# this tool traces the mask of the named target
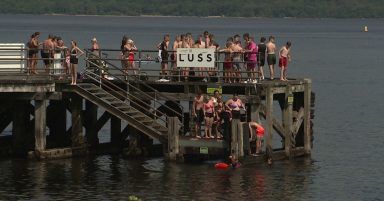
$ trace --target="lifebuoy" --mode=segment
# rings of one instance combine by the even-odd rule
[[[221,163],[216,163],[215,166],[216,169],[227,169],[230,165],[226,163],[220,162]]]

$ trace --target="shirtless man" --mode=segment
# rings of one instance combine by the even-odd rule
[[[177,49],[178,49],[180,45],[181,47],[181,41],[182,43],[180,35],[177,35],[175,38],[175,40],[172,47],[173,53],[171,55],[171,67],[174,75],[177,75],[177,57],[176,59],[177,55]]]
[[[291,43],[292,42],[288,41],[285,46],[282,47],[279,52],[279,67],[281,68],[280,79],[282,81],[288,81],[286,76],[287,72],[288,63],[291,59],[290,52]]]
[[[247,68],[249,80],[249,82],[256,83],[256,75],[255,70],[256,72],[257,57],[258,47],[254,41],[253,37],[249,37],[245,51],[247,54]]]
[[[209,38],[210,35],[208,31],[204,31],[203,36],[204,34],[205,42],[205,48],[209,48],[208,47],[210,43],[210,36]]]
[[[180,45],[179,48],[192,48],[189,45],[186,35],[182,34],[184,35],[181,35],[181,43],[178,45]],[[184,80],[187,81],[188,81],[189,73],[189,68],[187,67],[183,67],[182,74],[184,76]]]
[[[275,50],[276,52],[275,38],[272,36],[269,37],[269,42],[266,44],[267,48],[267,62],[269,67],[270,73],[270,79],[273,80],[274,78],[274,66],[276,63],[276,59]]]
[[[50,34],[47,39],[43,42],[43,48],[41,51],[41,56],[43,60],[45,66],[45,70],[48,74],[49,73],[51,66],[52,68],[51,64],[53,63],[53,56],[54,44],[53,39],[54,41],[54,36]]]
[[[201,124],[204,120],[204,110],[203,112],[204,106],[204,97],[201,92],[202,91],[198,91],[193,103],[192,114],[194,118],[195,122],[195,137],[200,138],[201,132]]]
[[[242,55],[243,48],[241,46],[241,42],[238,40],[234,40],[233,44],[231,47],[233,53],[232,56],[232,60],[233,70],[234,74],[231,76],[235,77],[234,81],[235,83],[237,78],[238,79],[240,83],[241,77],[242,77],[240,72],[241,70],[240,64],[242,61],[241,57]]]
[[[205,48],[206,46],[205,41],[204,43],[203,36],[201,35],[199,35],[198,38],[195,43],[194,47],[197,48]],[[205,71],[206,73],[206,68],[204,67],[200,67],[202,68],[199,68],[200,73],[199,74],[200,77],[204,77]],[[202,80],[205,82],[208,80],[205,78]]]

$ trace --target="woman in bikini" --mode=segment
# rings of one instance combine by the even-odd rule
[[[70,63],[71,77],[71,85],[76,85],[77,83],[77,74],[76,70],[78,63],[78,58],[84,54],[84,53],[81,49],[77,47],[77,45],[76,41],[71,41],[70,59]]]

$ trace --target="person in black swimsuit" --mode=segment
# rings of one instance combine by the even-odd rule
[[[260,80],[264,80],[264,77],[263,68],[265,64],[265,60],[267,48],[265,43],[266,39],[265,37],[261,37],[260,42],[258,45],[258,64],[259,78]]]
[[[163,43],[162,41],[158,46],[157,46],[160,52],[161,62],[161,75],[160,75],[164,80],[166,75],[167,76],[168,73],[167,69],[168,65],[168,60],[169,56],[168,49],[169,45],[170,37],[167,33],[164,37]]]
[[[85,53],[81,50],[81,49],[77,47],[77,45],[76,41],[71,41],[70,59],[70,63],[71,77],[71,85],[76,85],[77,79],[77,74],[76,70],[78,62],[78,58],[82,55]]]

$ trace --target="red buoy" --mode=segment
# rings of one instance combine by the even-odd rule
[[[227,169],[229,166],[229,164],[221,162],[220,163],[216,163],[215,166],[216,169]]]

